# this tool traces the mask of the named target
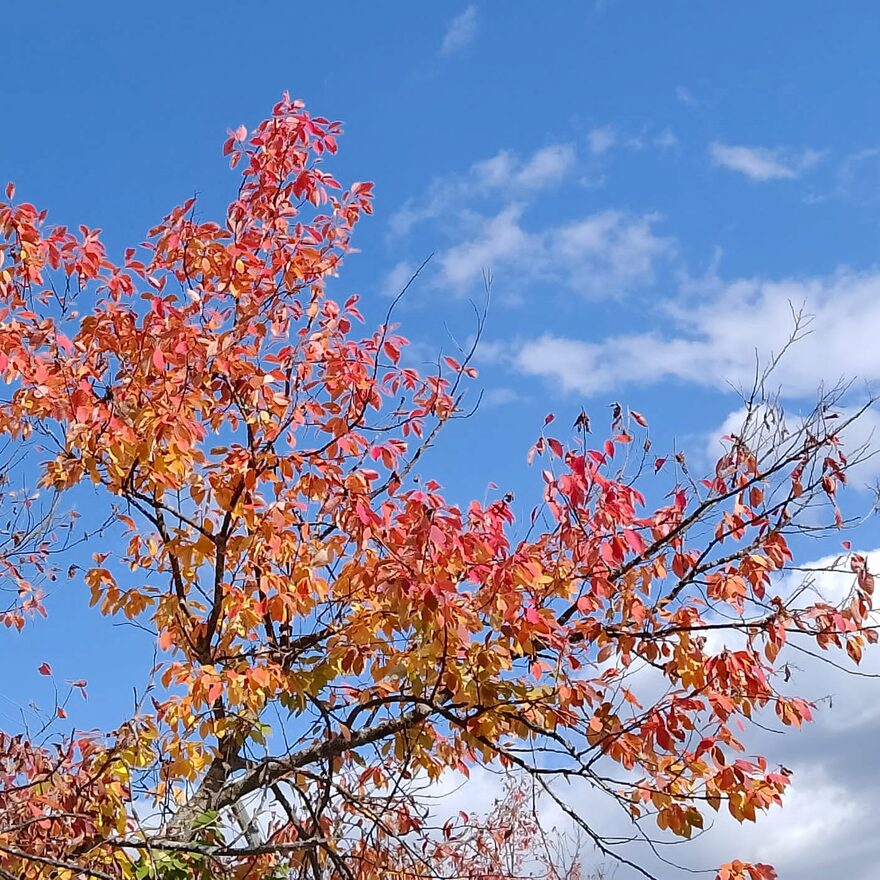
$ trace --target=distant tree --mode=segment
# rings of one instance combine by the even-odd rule
[[[540,826],[537,798],[561,813],[598,860],[633,862],[631,848],[595,827],[578,800],[590,790],[621,806],[634,823],[633,837],[651,838],[645,820],[687,839],[719,809],[748,822],[781,801],[791,773],[743,750],[752,724],[798,727],[811,718],[811,705],[788,688],[787,642],[846,650],[855,662],[876,635],[871,622],[873,580],[862,557],[851,555],[852,589],[832,603],[785,585],[792,534],[811,535],[834,504],[847,468],[833,394],[798,426],[784,426],[756,380],[745,424],[706,479],[692,479],[681,455],[653,457],[643,416],[614,406],[609,440],[593,445],[588,417],[578,419],[569,442],[552,436],[549,416],[530,455],[543,462],[543,494],[529,521],[518,523],[508,494],[462,509],[444,501],[437,482],[418,473],[423,454],[462,408],[474,350],[438,359],[436,369],[422,375],[400,359],[406,343],[390,321],[362,335],[356,296],[340,304],[325,294],[325,279],[337,273],[357,221],[371,210],[371,184],[338,185],[321,161],[336,152],[340,125],[311,115],[286,96],[254,132],[232,131],[223,151],[243,170],[237,193],[218,222],[202,219],[192,199],[174,210],[117,264],[109,260],[97,231],[49,226],[43,212],[8,195],[0,210],[0,369],[7,393],[0,409],[0,429],[13,445],[38,436],[48,450],[40,481],[59,494],[91,482],[125,540],[104,535],[84,576],[96,612],[124,617],[155,636],[158,665],[137,691],[138,709],[113,732],[8,731],[0,735],[0,877],[36,877],[421,878],[578,877],[581,858]],[[507,794],[486,814],[444,814],[439,785],[478,766],[511,774]],[[773,878],[770,866],[733,862],[719,869],[720,880]]]

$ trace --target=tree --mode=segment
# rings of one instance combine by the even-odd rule
[[[48,451],[41,482],[61,494],[91,482],[106,500],[106,513],[128,539],[102,541],[84,578],[97,612],[124,617],[153,631],[159,655],[153,674],[138,690],[139,709],[114,731],[1,735],[0,868],[3,877],[293,877],[313,878],[578,876],[578,863],[547,837],[534,818],[533,793],[555,804],[603,859],[632,860],[577,809],[585,786],[618,802],[646,838],[645,820],[687,839],[717,810],[749,822],[781,801],[791,773],[763,758],[742,756],[753,722],[798,726],[811,719],[811,704],[788,691],[787,642],[846,650],[855,662],[876,635],[871,623],[873,580],[862,557],[852,554],[853,588],[833,603],[782,586],[793,534],[814,531],[817,515],[832,510],[847,468],[833,394],[793,429],[757,391],[747,400],[749,417],[706,480],[692,480],[682,456],[653,458],[643,416],[614,407],[610,437],[594,449],[587,415],[577,420],[570,443],[551,436],[549,417],[530,455],[544,462],[543,497],[523,527],[508,495],[461,509],[444,501],[437,482],[418,476],[422,456],[461,408],[474,350],[421,375],[401,360],[405,342],[389,318],[362,336],[357,298],[338,304],[324,290],[348,250],[356,222],[371,210],[371,184],[339,185],[321,162],[336,152],[340,127],[285,97],[254,132],[232,131],[223,150],[242,171],[238,191],[219,223],[200,219],[194,199],[173,210],[119,265],[109,260],[97,231],[50,226],[44,213],[8,194],[0,209],[0,370],[7,387],[0,428],[13,443],[39,436]],[[442,816],[427,797],[454,770],[466,774],[477,765],[511,773],[510,794],[485,816]],[[718,869],[721,880],[773,878],[771,867],[734,862]]]

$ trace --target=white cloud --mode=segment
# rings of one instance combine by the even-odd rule
[[[561,143],[547,146],[538,150],[528,159],[521,161],[509,151],[503,151],[488,159],[477,162],[472,167],[470,173],[471,180],[483,191],[510,189],[522,190],[539,189],[558,182],[570,171],[575,162],[575,154],[573,146],[569,143]]]
[[[784,581],[777,586],[776,590],[781,596],[789,597],[803,589],[804,585],[808,583],[808,590],[801,602],[803,604],[819,600],[834,604],[844,603],[851,594],[856,578],[851,567],[851,555],[842,551],[837,554],[825,556],[798,566],[799,570],[788,572],[784,575]],[[880,575],[880,550],[858,551],[865,558],[868,571],[876,575]],[[874,596],[873,609],[877,610],[880,600],[880,592]],[[874,714],[880,713],[880,704],[871,707]],[[826,675],[833,675],[833,671],[823,665]],[[870,652],[867,656],[874,660],[874,653]]]
[[[519,222],[523,209],[523,205],[515,204],[505,208],[496,215],[481,224],[481,233],[477,238],[455,245],[442,254],[439,261],[443,280],[454,286],[460,287],[480,278],[484,270],[494,268],[500,263],[506,263],[525,253],[530,237],[523,229]]]
[[[575,161],[575,153],[572,144],[557,144],[540,149],[514,173],[512,180],[513,185],[525,188],[541,188],[549,184],[557,182],[563,178],[573,166]]]
[[[704,841],[718,853],[725,834],[737,842],[737,851],[742,857],[773,863],[782,876],[809,880],[844,875],[855,880],[873,880],[880,855],[880,841],[873,828],[880,803],[880,789],[864,782],[876,777],[878,758],[874,744],[880,707],[875,677],[880,669],[880,653],[874,647],[867,650],[859,671],[869,678],[852,676],[822,661],[825,657],[850,670],[856,669],[844,655],[832,653],[812,657],[788,647],[784,656],[790,663],[793,691],[807,698],[820,701],[814,723],[798,734],[781,737],[767,734],[753,744],[756,751],[793,769],[793,783],[781,810],[772,811],[755,826],[734,826],[726,817]],[[803,603],[820,597],[832,603],[844,601],[855,580],[845,553],[797,563],[808,573],[790,572],[777,591],[788,596],[808,579],[812,593],[803,597]],[[880,550],[863,550],[870,573],[880,573]],[[808,641],[794,637],[794,642],[808,648]]]
[[[427,207],[419,208],[413,201],[408,201],[391,216],[389,220],[389,233],[394,237],[399,237],[408,234],[414,226],[433,215],[427,212]]]
[[[503,364],[507,363],[509,356],[508,346],[502,342],[481,338],[477,347],[476,356],[479,361],[484,364]],[[472,336],[468,341],[469,346],[475,341]]]
[[[587,393],[604,388],[605,383],[598,382],[591,376],[595,360],[595,348],[586,343],[549,334],[544,334],[540,337],[524,343],[514,357],[514,364],[520,371],[528,375],[541,376],[559,383],[560,390],[564,392],[581,391]]]
[[[748,432],[751,447],[758,453],[766,447],[764,441],[772,441],[775,429],[781,424],[787,424],[791,421],[780,408],[762,405],[750,410],[742,407],[731,412],[719,426],[707,435],[705,451],[707,462],[713,463],[730,448],[730,443],[723,438],[734,436],[742,437]],[[767,427],[764,431],[760,429],[762,425]],[[747,420],[750,427],[745,429]]]
[[[591,341],[548,334],[521,344],[512,359],[521,372],[550,379],[565,391],[594,395],[630,384],[652,385],[668,379],[727,390],[729,383],[749,387],[754,375],[756,350],[763,362],[786,345],[794,326],[793,310],[802,307],[812,317],[808,332],[785,353],[773,377],[787,398],[812,396],[820,384],[832,385],[855,376],[867,382],[880,382],[880,359],[876,355],[876,341],[880,332],[880,271],[865,273],[842,271],[833,277],[783,281],[741,280],[701,290],[699,297],[687,297],[664,307],[662,316],[673,321],[667,333],[654,329]]]
[[[501,193],[507,196],[533,196],[539,191],[559,183],[570,173],[576,162],[576,153],[571,142],[546,145],[523,159],[510,150],[504,150],[489,158],[474,163],[465,175],[440,178],[432,182],[425,197],[420,200],[410,200],[393,214],[389,223],[391,235],[400,236],[409,233],[417,224],[449,216],[456,216],[475,199]]]
[[[571,781],[557,787],[560,796],[599,833],[623,840],[620,852],[658,877],[687,876],[687,870],[705,870],[736,858],[775,865],[781,879],[816,880],[844,876],[853,880],[875,880],[880,856],[880,837],[875,832],[876,816],[880,806],[880,788],[871,783],[880,769],[880,753],[876,748],[877,719],[880,713],[879,681],[851,676],[788,646],[779,660],[789,662],[794,692],[807,699],[820,701],[813,724],[777,735],[772,721],[767,729],[752,727],[744,736],[748,755],[765,755],[771,767],[783,765],[793,770],[793,780],[781,806],[759,816],[756,823],[737,823],[724,809],[716,815],[707,810],[707,831],[686,844],[644,824],[641,829],[660,844],[652,847],[637,838],[626,813],[616,808],[610,798],[590,786]],[[443,813],[461,809],[471,812],[485,811],[502,792],[500,776],[480,767],[468,782],[450,773],[437,788]],[[844,557],[828,556],[808,561],[798,559],[798,566],[810,571],[815,595],[833,603],[844,600],[855,579]],[[539,819],[546,830],[553,823],[560,831],[572,833],[571,820],[539,802]],[[628,684],[646,705],[652,698],[653,678],[647,669],[645,678],[639,670]],[[867,650],[861,669],[870,676],[880,671],[880,649]],[[804,573],[793,572],[785,576],[791,583],[779,585],[780,595],[787,595],[803,581]],[[615,880],[635,880],[645,876],[622,864],[613,873]],[[870,572],[880,573],[880,550],[864,551]],[[587,867],[598,858],[594,850],[587,848],[582,860]],[[687,868],[683,873],[658,860],[657,854]],[[828,658],[852,669],[845,656],[832,652]]]
[[[444,35],[440,49],[441,55],[449,55],[461,50],[471,44],[476,37],[478,26],[477,7],[472,3],[461,13],[451,20]]]
[[[860,414],[854,407],[842,406],[836,409],[841,424],[848,423],[839,431],[843,449],[851,463],[847,473],[847,482],[852,488],[863,489],[876,485],[880,476],[880,454],[873,454],[880,445],[880,411],[873,407]],[[786,413],[776,408],[764,407],[753,413],[750,422],[749,445],[759,451],[774,442],[774,431],[780,423],[795,431],[802,421],[799,415]],[[746,408],[739,408],[729,414],[721,425],[706,437],[706,463],[712,466],[730,445],[721,439],[732,434],[741,436],[747,413]]]
[[[611,125],[598,128],[594,128],[587,134],[587,141],[591,152],[595,155],[600,155],[606,152],[615,146],[617,142],[617,135],[615,130]]]
[[[861,812],[868,804],[859,795],[828,776],[819,766],[801,767],[785,797],[782,809],[773,809],[754,824],[740,824],[722,813],[708,835],[695,847],[692,857],[717,864],[735,857],[757,862],[770,862],[779,872],[781,877],[816,878],[835,875],[835,848],[830,841],[851,841],[852,830]],[[779,757],[780,745],[773,749],[774,757]]]
[[[519,163],[511,151],[504,150],[487,159],[478,161],[471,166],[469,174],[470,181],[482,190],[498,189],[505,186],[517,175]],[[448,188],[459,189],[464,182],[453,179],[439,182],[439,185]]]
[[[808,699],[820,699],[834,693],[834,708],[823,701],[813,723],[802,731],[786,730],[784,737],[752,727],[744,737],[748,755],[765,754],[771,767],[783,765],[793,770],[793,780],[781,807],[760,815],[756,823],[737,823],[724,809],[716,815],[707,809],[707,830],[686,844],[659,831],[647,820],[640,829],[656,842],[653,848],[638,837],[627,815],[604,792],[574,779],[554,787],[561,799],[587,820],[596,833],[621,841],[619,852],[658,877],[687,876],[688,871],[709,869],[736,858],[775,865],[781,878],[795,877],[799,880],[822,880],[843,875],[854,880],[875,880],[880,853],[880,838],[874,832],[875,817],[880,806],[880,789],[865,782],[875,777],[879,762],[874,744],[880,701],[876,700],[877,682],[856,678],[788,648],[787,659],[791,662],[795,692]],[[476,767],[469,780],[450,772],[430,789],[434,816],[454,815],[460,808],[471,814],[484,814],[503,793],[502,774]],[[817,590],[831,602],[847,594],[854,576],[829,557],[804,563],[805,568],[816,569]],[[548,800],[538,801],[538,820],[545,831],[552,826],[563,833],[574,834],[573,822]],[[651,670],[639,671],[627,683],[646,705],[655,697],[652,692],[655,683]],[[611,872],[615,880],[636,880],[645,876],[622,864]],[[585,869],[603,859],[589,846],[581,854]],[[880,664],[876,651],[867,653],[863,670],[874,674]],[[880,551],[866,553],[870,571],[880,571]],[[658,859],[658,855],[686,868],[683,873]],[[821,570],[840,567],[842,573]],[[848,663],[838,655],[830,658]]]
[[[612,295],[635,284],[653,282],[655,264],[658,259],[671,253],[673,246],[671,239],[658,237],[652,229],[658,218],[653,214],[631,217],[617,211],[604,211],[550,231],[547,236],[551,244],[551,259],[559,261],[561,265],[568,266],[572,285],[594,293]]]
[[[524,342],[513,355],[513,365],[522,373],[550,380],[561,392],[568,393],[575,392],[587,395],[602,393],[639,381],[651,383],[670,378],[690,379],[691,366],[697,359],[693,354],[694,344],[684,340],[666,340],[651,333],[618,337],[595,343],[546,333],[537,338]]]
[[[534,232],[527,231],[521,223],[524,207],[521,203],[503,208],[496,216],[471,218],[473,238],[453,246],[440,255],[441,282],[462,289],[479,280],[487,268],[497,275],[508,270],[515,271],[519,282],[540,278],[559,280],[578,292],[591,296],[615,296],[635,286],[651,284],[658,261],[670,255],[674,248],[672,240],[656,235],[653,228],[658,219],[653,215],[631,216],[618,211],[605,211],[564,224]]]
[[[714,164],[745,175],[753,180],[762,182],[775,179],[795,179],[817,164],[822,155],[818,151],[807,149],[799,151],[730,145],[714,141],[709,148],[710,156]]]
[[[678,144],[678,139],[674,132],[668,127],[652,135],[650,125],[645,125],[637,134],[628,134],[622,133],[612,124],[591,129],[587,134],[586,141],[590,153],[595,156],[601,156],[616,148],[623,148],[634,151],[640,151],[651,145],[661,150],[666,150]]]
[[[757,718],[768,727],[749,727],[743,735],[747,755],[765,755],[771,768],[782,765],[793,770],[793,780],[781,806],[759,816],[757,823],[737,823],[723,808],[717,815],[706,809],[707,830],[686,843],[657,830],[648,819],[640,829],[656,843],[652,846],[639,837],[626,813],[606,794],[582,780],[569,779],[553,787],[563,802],[588,821],[595,833],[620,841],[619,852],[657,877],[676,877],[716,867],[735,858],[773,864],[781,877],[814,880],[844,876],[852,880],[875,880],[880,856],[880,839],[874,828],[880,804],[880,787],[870,784],[880,770],[880,752],[875,748],[880,702],[877,698],[878,681],[851,676],[819,659],[798,652],[789,645],[779,659],[790,664],[792,691],[809,700],[819,700],[814,723],[799,731],[787,728],[782,736],[774,732],[779,726],[768,717]],[[463,810],[472,815],[484,814],[503,793],[503,775],[491,766],[474,768],[469,780],[452,771],[424,791],[433,816],[439,819]],[[845,600],[855,579],[845,557],[826,556],[811,560],[797,559],[797,565],[809,573],[813,592],[804,602],[820,597],[833,603]],[[627,684],[646,706],[662,695],[661,678],[648,666],[635,669]],[[573,822],[547,799],[537,801],[540,827],[573,835]],[[779,595],[790,596],[807,575],[793,570],[777,588]],[[880,646],[867,651],[860,671],[875,676],[880,668]],[[610,871],[615,880],[636,880],[645,876],[621,864]],[[586,869],[603,859],[587,842],[580,861]],[[880,550],[862,550],[871,572],[880,573]],[[854,668],[841,652],[823,655],[849,669]],[[797,643],[808,647],[809,640],[791,637]],[[681,872],[664,859],[686,867]],[[627,775],[615,767],[617,779]],[[608,767],[595,766],[599,775]]]

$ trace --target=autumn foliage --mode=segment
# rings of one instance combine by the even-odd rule
[[[594,442],[585,415],[564,442],[548,420],[530,456],[543,471],[543,497],[523,522],[508,495],[457,508],[420,469],[441,428],[462,411],[462,391],[474,374],[470,352],[421,374],[406,364],[405,342],[390,321],[363,332],[357,297],[338,303],[325,293],[371,203],[371,184],[340,185],[326,169],[341,128],[286,97],[257,129],[232,131],[223,148],[241,179],[224,218],[203,220],[193,199],[176,208],[118,263],[110,260],[96,230],[51,226],[45,213],[8,193],[0,209],[0,430],[15,443],[39,443],[46,450],[40,484],[63,495],[85,481],[99,488],[106,515],[126,538],[91,541],[92,567],[71,567],[69,590],[86,589],[96,613],[121,616],[153,631],[159,664],[138,686],[138,710],[115,731],[0,733],[0,871],[3,877],[244,877],[377,878],[579,876],[580,864],[631,856],[577,807],[588,789],[620,803],[647,837],[645,818],[672,835],[689,838],[719,810],[748,822],[781,803],[791,772],[747,750],[751,722],[797,728],[811,719],[812,706],[787,688],[786,642],[848,652],[855,661],[876,635],[870,624],[873,582],[862,557],[852,556],[853,588],[831,603],[786,590],[779,576],[793,558],[788,542],[807,510],[832,512],[848,465],[827,406],[789,434],[760,425],[734,438],[708,479],[692,480],[681,457],[653,457],[643,416],[616,408],[608,440]],[[432,786],[478,765],[510,772],[510,795],[486,815],[443,815],[443,801],[429,801]],[[49,548],[38,540],[25,561],[6,569],[17,595],[3,618],[13,633],[42,609],[34,567]],[[533,814],[533,794],[561,809],[584,845],[579,857],[564,857]],[[720,880],[771,880],[771,867],[734,861],[718,870]]]

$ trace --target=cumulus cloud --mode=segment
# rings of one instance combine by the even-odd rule
[[[880,380],[880,360],[876,355],[876,341],[880,326],[880,271],[861,273],[843,271],[831,277],[780,281],[738,280],[664,306],[662,316],[671,320],[669,331],[649,330],[588,341],[548,333],[520,344],[511,359],[520,372],[549,379],[565,391],[591,395],[633,384],[654,385],[667,379],[726,390],[730,383],[748,388],[753,378],[756,352],[764,362],[784,349],[795,326],[794,312],[802,308],[809,320],[804,335],[788,350],[774,373],[774,381],[788,398],[811,396],[820,384],[834,385],[853,376],[872,383]]]
[[[462,12],[451,20],[444,35],[440,49],[440,55],[450,55],[463,49],[472,43],[477,35],[478,26],[477,5],[471,4]]]
[[[522,221],[524,205],[514,204],[487,218],[472,218],[473,237],[451,247],[440,255],[441,282],[462,289],[480,279],[485,268],[497,274],[514,270],[520,281],[539,278],[561,281],[570,288],[588,296],[615,296],[637,285],[651,284],[658,262],[673,253],[674,241],[655,234],[654,227],[658,218],[653,214],[634,216],[618,211],[604,211],[563,224],[532,232],[526,229]]]
[[[855,880],[873,880],[880,857],[880,840],[873,832],[873,818],[880,807],[880,789],[864,782],[877,776],[880,760],[874,745],[880,708],[877,696],[880,659],[877,651],[868,650],[859,670],[846,657],[822,655],[813,656],[790,649],[792,686],[797,693],[818,702],[815,721],[799,735],[779,737],[769,731],[759,734],[753,745],[756,750],[794,770],[793,784],[782,809],[770,813],[756,826],[736,826],[724,819],[714,831],[723,831],[726,822],[742,856],[774,863],[782,877],[816,880],[830,876],[846,876]],[[783,596],[807,584],[812,595],[834,603],[845,600],[853,585],[853,575],[846,554],[834,554],[806,562],[798,560],[800,571],[788,573],[776,589]],[[862,550],[869,571],[880,574],[880,550]],[[705,843],[716,848],[721,841],[714,834]],[[836,668],[823,661],[827,657],[840,665]],[[794,636],[794,644],[808,645]]]
[[[796,151],[726,144],[714,141],[709,147],[710,157],[715,165],[740,173],[755,181],[763,182],[778,179],[795,179],[818,163],[821,158],[821,153],[811,149]]]
[[[689,862],[716,865],[733,857],[774,864],[782,877],[796,877],[800,880],[818,880],[836,874],[837,856],[832,854],[843,844],[852,842],[852,829],[861,811],[867,807],[866,799],[832,779],[820,767],[810,766],[800,770],[787,794],[783,808],[771,810],[753,825],[741,825],[722,813],[708,834],[700,840],[689,855]],[[619,880],[630,880],[630,876],[624,873]],[[777,757],[780,750],[778,745],[772,750]],[[866,879],[870,874],[854,875]]]
[[[750,728],[746,740],[748,754],[764,754],[772,766],[783,765],[793,770],[793,781],[782,806],[759,816],[757,823],[738,823],[722,809],[717,815],[708,810],[707,830],[685,845],[667,846],[676,841],[645,822],[640,829],[660,846],[640,840],[625,812],[618,809],[611,799],[591,786],[569,781],[559,787],[560,796],[588,821],[598,834],[620,838],[620,853],[658,877],[684,877],[669,862],[693,870],[707,870],[735,858],[774,864],[781,878],[816,880],[844,876],[852,880],[875,880],[880,856],[880,837],[874,833],[875,816],[880,808],[880,787],[870,784],[880,771],[880,752],[876,748],[877,721],[880,716],[880,651],[867,651],[860,670],[869,677],[850,675],[844,670],[857,671],[845,657],[829,655],[839,668],[788,647],[794,693],[818,702],[814,722],[802,731],[788,730],[783,737],[774,733],[777,726],[772,720],[765,728]],[[502,793],[502,775],[480,767],[468,781],[451,772],[436,787],[438,815],[460,810],[484,812]],[[809,576],[812,593],[834,603],[846,599],[854,579],[845,556],[828,556],[797,563],[811,573],[789,572],[776,591],[787,596]],[[573,822],[546,803],[538,813],[543,826],[573,834]],[[655,672],[646,667],[635,671],[628,686],[646,701],[651,698]],[[645,876],[624,864],[613,871],[614,880],[636,880]],[[880,573],[880,550],[863,550],[870,572]],[[607,860],[588,847],[581,858],[585,868]]]
[[[627,817],[608,796],[591,787],[573,782],[560,787],[560,796],[602,836],[619,838],[619,853],[658,877],[687,876],[672,865],[713,876],[709,869],[736,858],[775,865],[781,879],[816,880],[842,876],[855,880],[876,880],[876,866],[880,858],[880,838],[874,832],[874,819],[880,806],[880,789],[869,783],[877,774],[880,762],[874,743],[877,720],[876,682],[853,677],[810,658],[797,655],[798,692],[816,699],[835,692],[833,709],[824,701],[817,712],[816,722],[801,732],[789,730],[784,737],[758,731],[748,738],[749,754],[765,754],[773,766],[781,764],[793,770],[793,780],[782,806],[759,816],[757,823],[738,823],[723,810],[716,815],[708,810],[707,831],[685,845],[644,822],[640,831],[655,842],[653,846],[640,838]],[[503,794],[501,775],[481,768],[467,782],[451,774],[438,786],[437,815],[450,815],[459,809],[481,813]],[[540,803],[538,817],[543,827],[574,835],[573,822],[546,800]],[[580,860],[586,869],[599,863],[614,864],[587,845]],[[641,880],[645,875],[626,865],[618,865],[611,875],[617,880]],[[875,675],[879,665],[870,663],[865,669]]]

